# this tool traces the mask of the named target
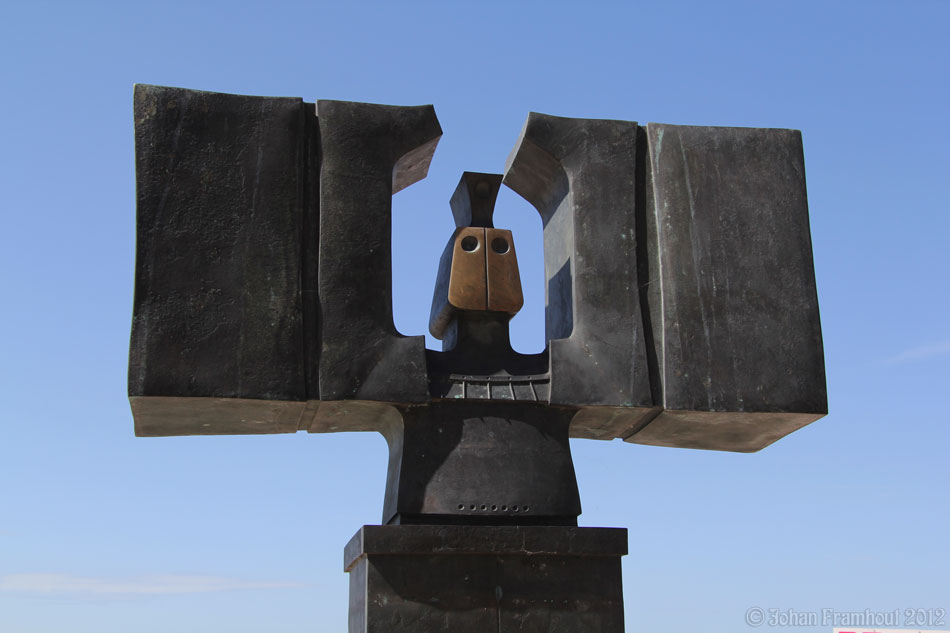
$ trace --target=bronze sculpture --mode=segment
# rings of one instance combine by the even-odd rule
[[[423,336],[401,337],[391,322],[390,195],[424,177],[442,131],[431,106],[411,107],[217,94],[152,86],[135,87],[138,214],[136,290],[128,390],[139,435],[296,432],[379,431],[389,442],[390,457],[382,526],[364,526],[347,547],[352,631],[518,630],[622,631],[623,625],[619,558],[626,553],[626,530],[576,527],[580,506],[568,439],[574,437],[715,450],[756,451],[823,415],[827,407],[800,134],[789,130],[708,128],[530,115],[503,174],[464,173],[450,203],[457,225],[440,262],[429,326],[444,350],[425,350]],[[541,354],[518,355],[508,341],[508,321],[522,304],[512,235],[493,226],[491,209],[503,183],[537,207],[544,225],[547,349]]]

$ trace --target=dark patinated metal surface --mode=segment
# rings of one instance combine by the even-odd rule
[[[494,227],[493,216],[495,204],[502,181],[502,176],[497,174],[474,172],[463,172],[460,181],[450,199],[450,206],[457,227],[483,227],[490,228]]]
[[[579,406],[588,405],[648,408],[653,407],[639,303],[637,273],[637,246],[635,225],[636,123],[623,121],[571,119],[531,113],[506,167],[504,182],[536,207],[543,221],[546,288],[546,332],[551,360],[551,403]]]
[[[646,201],[645,316],[649,321],[651,357],[655,364],[654,396],[664,412],[628,441],[657,445],[742,451],[757,450],[827,413],[827,406],[822,343],[809,228],[801,134],[794,130],[679,126],[650,123],[646,128],[644,195]]]
[[[572,424],[572,436],[681,447],[749,452],[758,450],[827,413],[821,337],[812,261],[800,135],[798,131],[653,125],[637,129],[633,123],[568,119],[531,114],[511,157],[504,181],[538,207],[545,224],[545,268],[548,279],[547,333],[551,358],[551,402],[581,406]],[[638,395],[632,400],[617,400],[624,390],[602,376],[632,378]],[[561,387],[579,391],[569,398]]]
[[[450,201],[460,230],[478,233],[480,264],[458,277],[466,290],[454,298],[467,309],[454,308],[449,300],[455,239],[441,262],[433,309],[432,330],[443,338],[443,353],[424,350],[422,337],[401,337],[391,323],[390,194],[424,176],[441,131],[431,106],[413,108],[322,101],[320,119],[299,99],[246,97],[140,85],[135,91],[138,195],[136,292],[128,386],[139,435],[381,430],[389,403],[423,403],[438,398],[548,402],[577,410],[571,424],[571,436],[719,450],[756,451],[827,411],[799,133],[788,131],[651,125],[530,115],[508,164],[504,180],[540,210],[544,222],[548,350],[524,357],[510,349],[505,318],[517,309],[516,269],[494,250],[492,211],[499,187],[499,175],[466,172]],[[333,402],[352,399],[363,403],[344,416]],[[484,302],[467,303],[458,297],[484,296]],[[479,316],[479,310],[497,310],[499,317]]]
[[[383,523],[575,525],[581,510],[568,439],[568,428],[574,411],[515,402],[466,401],[460,400],[403,409],[401,421],[384,431],[391,448]]]
[[[463,318],[452,320],[443,337],[443,351],[426,350],[432,398],[505,399],[523,400],[548,403],[550,390],[547,353],[519,354],[511,348],[509,336],[509,316],[505,314],[485,312],[481,313],[466,313]]]
[[[391,229],[392,194],[424,177],[442,131],[432,106],[403,107],[320,100],[318,104],[321,144],[320,205],[319,297],[321,308],[320,398],[324,400],[353,399],[411,402],[428,400],[424,336],[404,337],[395,330],[392,314]]]
[[[627,553],[625,529],[561,527],[401,526],[364,526],[345,548],[344,567],[350,576],[350,633],[426,633],[433,632],[484,633],[488,631],[521,631],[527,633],[620,633],[624,630],[621,557]]]
[[[363,529],[346,549],[351,586],[350,631],[623,631],[620,557],[627,552],[625,531],[574,528],[581,509],[568,438],[616,439],[654,445],[749,452],[759,449],[825,414],[827,408],[822,345],[809,232],[801,138],[797,131],[683,126],[529,115],[502,180],[538,208],[544,225],[547,349],[541,354],[519,355],[510,346],[508,321],[521,306],[520,278],[511,233],[493,226],[492,215],[502,176],[465,172],[450,202],[457,227],[440,261],[429,330],[443,341],[443,351],[425,350],[423,336],[401,336],[392,324],[391,194],[424,178],[442,130],[431,106],[405,107],[330,101],[307,104],[299,99],[227,95],[153,86],[135,87],[137,205],[136,285],[129,372],[129,394],[138,435],[367,431],[383,432],[391,451],[382,526]]]
[[[307,393],[305,378],[304,312],[299,287],[303,241],[301,231],[306,211],[304,195],[309,183],[309,154],[312,107],[299,99],[251,97],[140,85],[134,91],[137,190],[137,226],[135,292],[129,366],[129,389],[138,435],[295,432]]]

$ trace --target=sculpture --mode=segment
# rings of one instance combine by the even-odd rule
[[[432,106],[409,107],[228,95],[143,85],[135,87],[138,198],[136,287],[128,388],[138,435],[379,431],[389,442],[390,459],[381,526],[364,526],[346,548],[351,587],[350,631],[520,630],[623,631],[620,557],[626,553],[625,529],[576,528],[580,505],[568,439],[574,437],[715,450],[756,451],[827,412],[822,345],[812,262],[800,132],[785,130],[695,127],[530,115],[502,174],[464,173],[450,202],[457,226],[440,261],[429,326],[444,350],[426,350],[423,336],[401,336],[392,325],[390,195],[425,177],[441,131]],[[519,355],[508,344],[508,321],[522,304],[513,236],[492,224],[494,200],[503,183],[532,203],[543,217],[546,289],[546,351]]]

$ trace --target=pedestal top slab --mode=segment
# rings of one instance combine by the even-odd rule
[[[433,555],[549,555],[587,557],[622,556],[627,554],[627,530],[623,528],[603,528],[548,526],[510,526],[366,525],[359,529],[347,545],[344,552],[344,570],[349,571],[363,556],[428,554]]]

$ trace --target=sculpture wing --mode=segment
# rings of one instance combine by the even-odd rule
[[[429,401],[424,338],[399,336],[392,322],[391,255],[391,194],[424,177],[442,131],[431,106],[401,107],[331,101],[308,104],[299,99],[238,96],[153,86],[136,86],[137,265],[128,391],[139,435],[163,435],[384,429],[394,411],[381,403]],[[788,130],[694,127],[530,115],[506,169],[503,181],[535,205],[543,217],[551,404],[578,409],[571,426],[574,436],[684,447],[753,452],[827,412],[821,336],[812,260],[800,133]]]
[[[170,435],[293,432],[332,422],[316,423],[319,400],[420,401],[427,397],[424,338],[399,336],[393,325],[391,303],[391,194],[424,177],[441,132],[432,106],[404,107],[321,101],[319,118],[314,104],[299,99],[240,96],[138,84],[134,93],[137,195],[137,262],[128,390],[138,435]],[[347,416],[354,426],[385,413],[369,408],[364,416]]]
[[[551,363],[551,403],[581,407],[571,427],[574,436],[668,446],[754,452],[827,413],[823,352],[809,229],[801,135],[793,130],[681,126],[553,117],[532,112],[509,159],[504,181],[536,207],[543,218],[547,297],[546,324]]]

